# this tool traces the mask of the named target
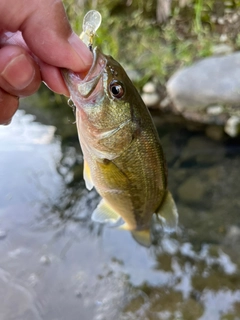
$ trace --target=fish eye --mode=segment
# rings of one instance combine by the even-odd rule
[[[123,97],[124,93],[125,93],[124,88],[122,83],[116,80],[113,80],[110,84],[109,86],[111,95],[115,98],[119,99]]]

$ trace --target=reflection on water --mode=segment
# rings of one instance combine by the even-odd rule
[[[36,122],[32,116],[19,111],[10,126],[0,128],[0,320],[29,320],[110,320],[114,319],[127,320],[133,319],[188,320],[215,320],[240,319],[240,279],[239,268],[240,264],[239,179],[238,166],[240,162],[240,151],[237,145],[213,142],[199,134],[192,134],[181,129],[173,128],[161,129],[160,134],[169,165],[169,185],[179,207],[180,223],[177,233],[172,235],[162,234],[161,227],[156,224],[154,230],[154,245],[149,249],[139,246],[127,232],[105,227],[92,222],[90,216],[100,199],[95,191],[89,192],[85,189],[82,177],[82,158],[79,147],[70,147],[62,145],[60,136],[55,136],[55,127]]]

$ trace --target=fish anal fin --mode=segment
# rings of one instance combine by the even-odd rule
[[[164,231],[171,232],[177,231],[176,230],[178,223],[178,213],[176,205],[174,200],[170,192],[168,190],[167,192],[163,201],[163,202],[160,207],[156,213],[161,221]]]
[[[86,161],[85,159],[84,161],[84,170],[83,175],[85,182],[86,188],[89,190],[91,190],[94,186],[91,176],[91,174],[89,166],[87,162]]]
[[[150,231],[148,228],[147,230],[143,230],[137,231],[139,230],[133,231],[131,232],[132,236],[135,240],[136,242],[145,247],[149,248],[151,245],[152,244]]]
[[[92,217],[91,217],[93,221],[101,223],[116,223],[121,218],[119,214],[114,211],[114,209],[112,209],[104,199],[102,199],[95,210],[93,212]]]
[[[130,231],[131,229],[129,225],[125,222],[126,223],[124,223],[118,227],[118,229],[123,230],[125,230]]]

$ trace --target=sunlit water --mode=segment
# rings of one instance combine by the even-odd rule
[[[55,128],[36,122],[32,116],[19,111],[10,126],[0,128],[0,320],[113,320],[149,319],[174,320],[179,319],[217,320],[240,319],[240,217],[239,176],[240,150],[237,144],[224,145],[210,140],[200,134],[191,134],[181,129],[166,128],[160,132],[169,167],[169,187],[173,194],[179,210],[180,220],[177,234],[163,234],[160,226],[156,225],[154,235],[154,245],[149,249],[139,246],[128,232],[101,226],[91,221],[90,215],[100,199],[95,191],[90,192],[86,191],[82,178],[75,179],[76,163],[82,171],[82,159],[80,148],[62,146],[61,137],[55,135]]]

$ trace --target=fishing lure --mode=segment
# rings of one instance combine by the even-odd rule
[[[91,51],[93,51],[92,44],[93,46],[93,40],[96,33],[101,24],[102,19],[101,15],[98,11],[94,10],[91,10],[84,16],[82,28],[83,30],[80,36],[80,39],[88,46]]]

